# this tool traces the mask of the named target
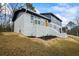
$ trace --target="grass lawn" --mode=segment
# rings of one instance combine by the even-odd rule
[[[15,56],[19,55],[17,56],[22,55],[27,55],[31,56],[29,55],[33,56],[31,55],[35,56],[39,55],[37,56],[53,56],[56,55],[54,56],[58,55],[61,56],[66,55],[64,56],[68,55],[72,56],[70,55],[78,55],[79,57],[79,37],[69,35],[67,38],[52,38],[48,40],[44,40],[40,38],[30,38],[17,33],[9,32],[0,32],[0,55],[13,55],[11,56],[15,55]]]

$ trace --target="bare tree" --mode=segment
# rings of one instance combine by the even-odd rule
[[[76,17],[77,24],[79,27],[79,16]]]
[[[76,33],[77,31],[77,36],[79,36],[79,16],[77,16],[76,19],[75,18],[78,28],[77,26],[77,30]]]
[[[1,13],[2,11],[1,7],[2,9],[2,4],[0,2],[0,22],[1,20],[0,24],[1,22],[0,27],[0,31],[3,31],[3,27],[2,20],[2,16]]]
[[[29,9],[35,12],[36,12],[35,8],[33,7],[32,3],[26,3],[27,10],[28,9]]]
[[[21,4],[17,3],[12,4],[12,6],[10,4],[4,3],[3,5],[0,3],[0,10],[1,8],[4,7],[5,14],[2,16],[2,15],[0,15],[0,20],[2,20],[3,21],[4,20],[4,22],[2,23],[2,26],[4,28],[3,31],[7,31],[7,29],[9,29],[10,27],[11,31],[13,31],[13,25],[12,24],[14,24],[12,23],[12,20],[11,20],[15,12],[17,9],[21,9],[24,5],[26,8],[32,10],[32,11],[35,11],[35,8],[32,5],[31,3],[25,3],[21,5]],[[11,16],[10,16],[7,14],[8,13],[7,8],[12,9],[10,11],[11,12]],[[1,12],[3,12],[3,11],[0,11],[0,14],[1,14]],[[8,15],[9,19],[7,18]],[[8,6],[10,6],[9,8]],[[4,19],[3,19],[4,16]],[[7,27],[8,27],[8,28]],[[7,29],[6,28],[7,28]]]

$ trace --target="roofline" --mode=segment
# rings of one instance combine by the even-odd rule
[[[71,21],[69,22],[68,22],[66,26],[71,23],[75,25],[78,25]]]
[[[51,21],[48,17],[41,15],[29,10],[28,10],[25,12],[32,14],[43,18],[48,20],[50,22]]]
[[[49,14],[53,16],[62,22],[62,20],[52,13],[39,13],[42,15],[48,15]]]
[[[14,22],[16,20],[17,16],[20,12],[24,12],[32,14],[43,18],[49,21],[50,23],[51,20],[45,16],[41,15],[29,10],[27,10],[23,8],[24,9],[18,10],[14,13],[14,15],[12,21]]]
[[[15,11],[12,19],[13,22],[16,20],[17,16],[20,12],[25,12],[27,10],[24,9],[19,10]]]

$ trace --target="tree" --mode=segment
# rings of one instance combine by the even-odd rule
[[[11,19],[13,16],[16,10],[17,11],[19,9],[24,8],[22,7],[26,7],[26,8],[35,12],[35,8],[33,7],[31,3],[21,3],[23,4],[19,3],[12,3],[14,4],[10,3],[12,4],[8,3],[10,4],[4,3],[2,6],[2,3],[0,3],[0,10],[3,6],[4,7],[5,14],[1,16],[1,14],[0,16],[0,20],[4,20],[4,22],[2,23],[0,27],[4,29],[2,30],[5,31],[13,31],[13,23]],[[8,10],[7,8],[11,9],[9,11],[11,12],[11,15],[6,14],[8,13],[6,12],[10,13],[6,10]],[[0,11],[1,13],[0,14],[3,12],[3,10]],[[7,15],[9,18],[8,20]],[[4,16],[4,19],[3,18]],[[2,26],[3,27],[1,27],[1,26]]]
[[[79,27],[79,16],[76,17],[77,24]]]
[[[0,31],[4,31],[3,30],[2,24],[3,26],[2,22],[2,18],[1,14],[2,10],[1,11],[2,4],[0,2],[0,18],[1,22],[0,27]]]
[[[76,20],[77,26],[79,27],[79,16],[77,16],[75,20]],[[77,31],[77,36],[79,36],[79,29],[78,27],[77,29],[76,33]]]
[[[1,2],[0,4],[0,9],[1,7]]]
[[[32,3],[26,3],[27,10],[28,9],[29,9],[35,12],[36,12],[34,7],[33,7]]]

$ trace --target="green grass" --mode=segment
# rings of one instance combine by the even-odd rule
[[[26,55],[33,56],[31,55],[35,56],[39,55],[37,56],[50,56],[59,55],[61,56],[66,55],[64,56],[68,55],[72,56],[73,55],[79,55],[79,37],[74,36],[70,36],[70,35],[66,38],[53,38],[48,40],[44,40],[39,38],[31,38],[24,36],[20,34],[9,32],[1,32],[0,35],[0,55],[13,55],[11,56],[16,55],[14,56],[21,55]]]

